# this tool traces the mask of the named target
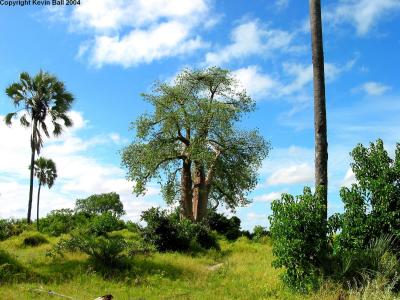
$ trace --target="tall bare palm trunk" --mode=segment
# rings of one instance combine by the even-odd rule
[[[314,85],[314,116],[315,138],[315,181],[316,189],[320,192],[326,206],[327,204],[327,196],[328,182],[327,171],[328,155],[326,109],[325,88],[324,63],[323,42],[321,12],[321,0],[310,0],[310,23],[312,42],[313,81]]]
[[[39,184],[37,198],[37,217],[36,221],[37,225],[37,229],[39,232],[39,207],[40,195],[41,187],[41,183],[39,180]]]
[[[35,151],[35,145],[36,143],[35,134],[37,127],[37,122],[35,119],[33,126],[33,128],[31,138],[31,154],[30,173],[30,181],[29,200],[28,204],[27,223],[31,225],[31,212],[32,208],[33,190],[34,171]]]

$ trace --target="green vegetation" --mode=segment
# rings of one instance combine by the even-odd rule
[[[272,254],[270,242],[255,243],[243,237],[234,242],[229,242],[223,238],[218,239],[222,251],[210,250],[204,252],[188,253],[166,252],[168,253],[137,254],[129,257],[130,269],[117,272],[111,277],[105,276],[91,268],[88,255],[80,252],[67,252],[64,256],[50,257],[45,255],[61,238],[47,236],[50,243],[40,245],[34,248],[22,246],[23,238],[34,233],[29,231],[0,243],[1,250],[0,257],[1,272],[6,269],[10,272],[7,277],[7,282],[1,277],[0,296],[5,299],[55,299],[42,293],[38,295],[34,289],[50,290],[79,299],[93,299],[100,295],[111,293],[117,300],[130,299],[335,299],[339,293],[338,286],[330,286],[328,292],[325,288],[313,295],[305,296],[293,293],[283,287],[278,276],[281,271],[271,268]],[[123,230],[116,233],[127,238],[134,239],[136,235]]]
[[[326,123],[323,118],[315,123],[322,133],[316,140],[316,193],[306,186],[302,195],[296,196],[284,194],[272,203],[269,229],[257,225],[252,232],[241,230],[241,221],[236,215],[229,218],[217,212],[220,202],[233,211],[236,207],[250,203],[248,194],[257,184],[257,171],[271,147],[256,130],[239,131],[237,124],[243,115],[253,110],[255,103],[244,91],[238,91],[235,79],[229,71],[215,67],[202,70],[185,70],[178,75],[174,85],[156,83],[152,94],[141,95],[154,107],[153,113],[141,115],[133,126],[136,130],[136,140],[122,151],[122,160],[128,171],[128,178],[135,182],[134,193],[143,194],[150,180],[156,180],[162,185],[162,193],[169,209],[151,208],[141,213],[141,225],[121,219],[125,211],[119,195],[113,192],[94,195],[76,200],[75,208],[54,210],[39,221],[39,202],[41,185],[52,187],[57,176],[55,164],[51,159],[34,159],[43,145],[42,133],[49,137],[45,118],[50,117],[54,136],[62,132],[62,121],[66,127],[73,125],[67,114],[74,99],[56,77],[42,71],[32,78],[26,73],[21,74],[20,81],[9,86],[5,91],[17,107],[22,104],[24,113],[13,112],[6,116],[5,122],[10,125],[13,117],[19,117],[22,126],[31,128],[31,174],[27,221],[17,220],[0,220],[0,297],[4,299],[27,299],[53,297],[46,290],[77,299],[90,299],[109,292],[117,299],[381,299],[394,299],[400,290],[400,145],[396,146],[394,159],[390,158],[381,140],[366,147],[360,144],[350,153],[353,159],[351,166],[357,182],[350,187],[342,187],[340,194],[344,204],[344,212],[327,218],[327,174]],[[33,174],[38,178],[37,224],[36,231],[31,224]],[[320,95],[316,95],[316,114],[324,114],[324,84],[322,80]],[[313,36],[318,28],[319,1],[311,1],[313,9]]]
[[[322,221],[325,210],[324,200],[319,197],[320,193],[312,194],[310,188],[305,188],[303,196],[295,197],[284,193],[281,199],[272,203],[273,214],[270,218],[273,252],[276,257],[273,263],[275,267],[285,267],[282,277],[284,282],[292,289],[306,292],[318,289],[323,281],[329,279],[345,286],[356,287],[362,291],[376,287],[378,291],[367,291],[385,297],[392,292],[398,291],[400,286],[400,261],[398,256],[400,229],[399,217],[400,189],[400,143],[396,146],[395,159],[391,159],[385,149],[382,141],[378,140],[367,148],[360,144],[352,151],[351,155],[354,161],[351,165],[357,181],[351,188],[343,187],[340,194],[345,205],[343,213],[331,216],[326,224]]]
[[[325,213],[326,208],[322,203],[321,199],[311,193],[311,189],[305,187],[303,195],[295,197],[288,194],[284,194],[281,199],[273,202],[272,207],[273,214],[270,218],[271,228],[271,235],[273,239],[273,252],[276,257],[273,263],[275,267],[285,267],[286,271],[282,275],[282,279],[288,286],[300,291],[304,291],[315,290],[318,286],[321,275],[321,270],[328,254],[326,235],[326,225],[321,222]]]

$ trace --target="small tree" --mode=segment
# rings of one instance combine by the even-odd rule
[[[136,130],[136,140],[122,151],[122,162],[128,169],[128,178],[135,182],[134,191],[138,194],[144,193],[149,180],[156,179],[161,183],[163,195],[168,204],[179,200],[183,217],[199,221],[205,217],[210,199],[218,203],[222,201],[231,209],[249,203],[247,193],[255,187],[257,182],[257,170],[268,153],[269,146],[256,130],[250,131],[239,130],[235,125],[244,114],[253,110],[256,103],[243,91],[238,91],[235,80],[229,71],[218,68],[211,68],[204,70],[184,70],[177,78],[174,85],[163,83],[156,83],[152,94],[143,94],[144,99],[154,107],[153,113],[141,115],[133,125]]]
[[[273,214],[270,218],[270,229],[273,245],[273,252],[275,259],[272,265],[277,268],[285,267],[285,270],[282,275],[284,283],[293,289],[305,292],[317,288],[319,283],[319,276],[322,274],[325,261],[328,254],[326,224],[321,222],[325,213],[325,206],[319,197],[321,193],[312,194],[311,189],[306,187],[303,194],[295,198],[291,195],[287,194],[283,194],[280,200],[273,201],[271,207]]]
[[[5,118],[5,123],[10,126],[13,118],[17,116],[18,112],[22,110],[24,112],[20,118],[20,122],[22,126],[32,128],[30,140],[31,153],[30,172],[30,185],[28,207],[27,218],[27,222],[31,224],[31,215],[33,192],[33,186],[35,153],[39,154],[43,144],[43,139],[42,134],[50,138],[50,136],[46,121],[49,120],[53,127],[53,135],[57,136],[61,134],[63,127],[60,122],[63,122],[64,126],[68,127],[72,126],[72,121],[67,114],[75,98],[65,88],[64,83],[60,81],[54,76],[46,72],[41,71],[32,78],[28,73],[24,72],[20,74],[20,81],[12,84],[6,88],[6,93],[12,100],[14,104],[18,108],[22,106],[22,108],[14,112],[7,114]]]
[[[80,199],[76,200],[75,209],[76,213],[83,213],[90,216],[97,215],[101,215],[105,213],[110,213],[114,215],[114,216],[118,218],[125,214],[122,203],[120,200],[120,196],[114,192],[109,193],[105,193],[96,195],[92,195],[85,199]]]
[[[383,141],[378,139],[376,143],[370,143],[369,149],[360,144],[355,147],[351,153],[353,160],[351,166],[358,183],[353,184],[351,188],[343,187],[340,193],[342,199],[344,203],[344,213],[340,215],[341,225],[341,231],[338,237],[339,246],[341,251],[352,250],[361,250],[368,246],[371,240],[387,235],[391,235],[400,239],[400,144],[397,144],[394,159],[391,159],[384,147]]]
[[[43,185],[47,185],[49,189],[53,186],[54,182],[57,177],[57,172],[55,162],[50,159],[48,159],[41,157],[35,161],[34,166],[34,173],[35,175],[38,179],[38,183],[37,206],[37,228],[39,231],[39,206],[41,186]]]

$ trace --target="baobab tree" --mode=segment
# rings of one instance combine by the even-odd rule
[[[153,179],[161,183],[163,195],[167,203],[180,201],[181,215],[191,220],[200,221],[205,217],[211,199],[215,203],[223,202],[230,209],[249,203],[247,193],[255,187],[257,182],[257,170],[268,153],[270,145],[254,130],[240,130],[236,125],[243,115],[253,110],[256,103],[244,92],[238,89],[236,82],[229,71],[218,68],[209,68],[205,70],[185,70],[177,78],[174,85],[163,83],[156,83],[152,94],[143,94],[144,99],[152,105],[155,110],[150,114],[145,114],[139,117],[133,126],[136,130],[136,140],[122,151],[122,162],[128,169],[128,177],[135,182],[134,191],[138,194],[145,193],[147,183]]]

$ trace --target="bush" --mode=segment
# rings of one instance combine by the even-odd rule
[[[108,236],[109,235],[94,236],[85,232],[77,232],[72,235],[70,239],[62,239],[56,246],[56,252],[61,253],[65,251],[77,251],[85,253],[89,256],[94,266],[102,270],[105,267],[121,267],[124,256],[123,252],[128,248],[128,244],[123,237],[118,235]]]
[[[81,226],[88,221],[86,219],[84,216],[75,214],[73,210],[69,209],[60,209],[58,210],[54,210],[49,213],[46,217],[40,220],[40,231],[48,234],[52,236],[59,236],[62,234],[68,233],[78,226]]]
[[[229,240],[235,240],[242,235],[240,230],[241,222],[239,218],[235,216],[228,218],[224,215],[218,213],[214,211],[209,211],[207,218],[207,222],[210,228],[225,236]]]
[[[76,212],[85,214],[89,216],[100,215],[106,213],[110,213],[119,218],[120,217],[125,214],[122,203],[120,199],[119,195],[114,192],[109,193],[105,193],[96,195],[92,195],[85,199],[77,199],[75,206],[75,210]]]
[[[273,253],[276,258],[273,262],[273,266],[277,268],[284,267],[285,269],[282,276],[283,281],[290,287],[299,291],[306,292],[318,288],[319,284],[319,277],[323,272],[323,266],[328,253],[326,231],[326,224],[324,224],[324,218],[326,207],[318,197],[313,195],[310,188],[304,188],[304,193],[296,198],[288,194],[283,194],[280,200],[273,201],[271,206],[273,214],[270,218],[270,230],[272,238],[273,248]]]
[[[22,233],[28,226],[28,224],[24,221],[20,220],[8,219],[9,220],[4,219],[0,219],[0,241],[3,240],[10,238],[10,237],[18,235]]]
[[[340,215],[340,219],[339,226],[341,231],[337,238],[336,251],[343,252],[356,250],[361,250],[368,246],[371,240],[376,239],[381,236],[390,235],[400,237],[400,144],[397,144],[394,160],[390,158],[384,147],[382,140],[378,140],[375,144],[371,143],[369,149],[360,144],[350,153],[354,161],[351,166],[357,180],[357,184],[353,184],[351,188],[343,187],[340,193],[344,206],[344,213]]]
[[[125,228],[125,223],[121,220],[118,219],[115,215],[110,212],[108,212],[101,215],[97,215],[92,218],[88,224],[88,228],[89,232],[90,233],[96,236],[104,235],[108,232],[120,230]]]
[[[38,246],[42,244],[49,243],[49,242],[43,235],[39,234],[34,234],[25,238],[24,237],[23,244],[25,246],[29,246],[34,247]]]
[[[266,228],[259,225],[254,227],[252,237],[253,240],[258,242],[262,240],[262,238],[270,236],[270,234],[268,230]]]
[[[140,225],[129,220],[125,224],[126,229],[131,232],[136,233],[140,233],[142,231],[142,227]]]
[[[179,213],[175,212],[169,214],[166,210],[162,210],[159,208],[152,208],[143,212],[141,217],[147,224],[147,226],[143,228],[142,234],[145,242],[152,244],[156,247],[157,250],[162,252],[169,251],[187,251],[194,247],[196,244],[203,248],[209,249],[210,248],[219,248],[215,237],[210,232],[208,228],[201,224],[192,223],[190,220],[184,219],[180,220]]]
[[[337,261],[339,262],[339,266],[336,271],[335,278],[344,283],[351,283],[357,287],[365,285],[376,280],[380,281],[382,285],[382,288],[386,289],[389,285],[393,285],[393,287],[399,283],[400,263],[393,250],[396,240],[393,236],[386,235],[372,240],[368,246],[364,249],[348,251],[339,253]]]

